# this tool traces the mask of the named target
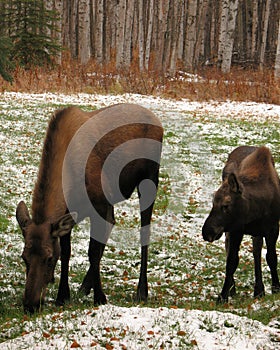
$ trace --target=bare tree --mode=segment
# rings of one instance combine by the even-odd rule
[[[90,0],[45,0],[45,6],[55,9],[60,13],[61,21],[58,25],[61,29],[61,44],[68,49],[72,57],[77,58],[84,64],[92,57],[100,64],[115,63],[118,69],[129,68],[132,61],[133,55],[137,54],[140,70],[154,69],[163,72],[167,70],[174,75],[179,62],[187,70],[195,70],[199,65],[204,63],[219,64],[223,72],[230,71],[233,51],[236,63],[256,62],[261,68],[267,63],[271,63],[275,58],[277,47],[278,24],[280,17],[280,2],[275,0],[250,0],[244,1],[230,0]]]
[[[149,0],[148,12],[147,31],[147,36],[145,42],[146,42],[145,55],[145,60],[144,65],[146,70],[148,70],[149,66],[150,55],[151,47],[152,36],[153,22],[154,16],[153,18],[154,6],[154,0]]]
[[[280,20],[279,18],[278,32],[277,49],[275,63],[275,76],[276,78],[280,78]]]
[[[125,29],[126,9],[126,0],[119,0],[116,9],[116,65],[117,69],[121,69],[123,65],[124,59],[124,49]]]
[[[220,32],[219,43],[218,59],[221,64],[221,69],[224,74],[230,71],[234,39],[235,28],[236,22],[236,18],[238,6],[238,0],[223,0],[222,3],[221,26]]]
[[[197,0],[189,0],[188,5],[188,14],[187,19],[186,36],[185,40],[186,44],[185,49],[185,65],[186,69],[192,69],[193,65],[194,56],[195,48],[197,37],[196,25],[197,23]]]
[[[131,63],[132,55],[132,29],[134,17],[135,9],[135,0],[128,0],[127,2],[127,6],[125,22],[124,38],[123,57],[123,67],[128,69]]]
[[[97,0],[92,2],[92,9],[93,17],[95,17],[95,29],[92,34],[94,41],[95,57],[98,63],[102,63],[104,59],[103,52],[103,43],[104,35],[103,31],[104,19],[104,1],[102,0]]]
[[[270,6],[271,0],[266,0],[266,4],[264,14],[263,25],[261,39],[260,55],[259,62],[260,69],[262,70],[264,66],[265,51],[267,42],[268,24],[269,17],[270,11]]]

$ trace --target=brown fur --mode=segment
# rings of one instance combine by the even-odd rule
[[[121,104],[86,113],[76,107],[70,107],[56,112],[50,121],[46,135],[38,175],[33,194],[32,209],[32,219],[29,215],[28,210],[24,202],[19,203],[16,215],[25,239],[25,245],[23,255],[27,268],[27,278],[24,299],[25,310],[32,312],[42,304],[47,285],[53,278],[53,274],[59,253],[59,244],[58,237],[60,237],[61,259],[61,276],[57,300],[57,304],[63,304],[70,296],[68,281],[68,267],[70,255],[70,233],[75,222],[80,221],[87,216],[91,216],[91,222],[100,233],[100,237],[107,237],[114,223],[113,204],[124,199],[118,196],[112,181],[114,177],[110,172],[114,169],[114,165],[109,168],[109,173],[104,173],[104,183],[101,184],[101,174],[102,168],[108,156],[119,146],[129,141],[138,141],[128,145],[118,159],[114,159],[116,165],[124,160],[126,156],[137,154],[137,146],[145,150],[147,159],[135,159],[125,166],[120,175],[119,186],[124,198],[129,198],[135,188],[145,179],[151,179],[157,187],[160,153],[163,131],[160,121],[148,110],[140,106],[129,104]],[[105,244],[91,237],[89,249],[90,268],[82,285],[82,290],[86,295],[93,287],[95,303],[101,304],[106,302],[106,297],[103,293],[100,280],[99,266]],[[64,195],[62,183],[63,164],[70,144],[74,147],[70,155],[71,165],[67,164],[66,178],[67,183],[66,196],[74,196],[77,214],[69,214]],[[147,298],[147,247],[142,247],[141,270],[137,294],[138,299],[143,300]],[[87,194],[97,214],[82,210],[82,198],[79,191],[75,191],[84,174]],[[148,209],[141,210],[141,235],[149,231],[153,205],[153,201]],[[98,141],[90,153],[86,164],[85,173],[81,171],[81,158],[84,148],[93,144],[92,140]],[[79,141],[75,138],[76,132],[82,130],[82,137]],[[88,130],[82,126],[89,120],[92,127]],[[151,147],[147,139],[158,141]],[[114,121],[120,121],[119,127],[113,128]],[[110,200],[103,194],[103,189],[111,196]],[[105,130],[111,130],[107,135]],[[140,209],[142,204],[140,196]],[[100,216],[106,220],[101,221]]]
[[[266,241],[268,250],[267,257],[267,261],[270,268],[272,279],[272,288],[273,292],[278,292],[280,288],[277,270],[276,242],[279,234],[280,204],[280,184],[279,177],[275,169],[273,159],[270,150],[266,147],[256,147],[242,146],[237,148],[230,154],[227,162],[223,170],[223,182],[215,195],[212,209],[202,228],[203,239],[211,242],[218,239],[222,236],[223,232],[227,233],[226,245],[227,253],[227,264],[226,269],[227,273],[223,289],[219,297],[219,301],[226,301],[229,295],[232,295],[235,290],[233,275],[238,265],[238,251],[244,234],[249,234],[253,236],[253,240],[255,267],[255,281],[254,296],[260,296],[264,294],[264,287],[262,282],[261,261],[261,253],[263,238],[264,237]]]

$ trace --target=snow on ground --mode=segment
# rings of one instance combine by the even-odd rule
[[[13,100],[14,99],[25,101],[25,100],[32,104],[32,100],[36,103],[40,102],[44,103],[71,104],[89,105],[98,107],[107,106],[116,103],[137,103],[153,110],[166,110],[195,112],[202,114],[209,113],[217,117],[223,117],[227,116],[245,118],[251,117],[255,119],[262,120],[273,118],[279,120],[280,116],[280,105],[275,105],[262,103],[248,102],[231,102],[233,101],[221,102],[214,101],[206,102],[196,102],[185,100],[181,100],[163,99],[159,97],[134,94],[112,95],[97,95],[83,94],[67,95],[47,93],[37,94],[30,94],[9,92],[2,95],[8,103],[9,99]]]
[[[119,307],[109,304],[100,308],[71,313],[65,312],[38,318],[25,327],[25,333],[20,337],[0,344],[0,349],[67,349],[81,346],[84,349],[94,348],[121,349],[183,349],[187,348],[204,349],[280,349],[280,337],[279,326],[265,326],[259,322],[232,314],[213,311],[204,312],[197,310],[159,308]],[[192,157],[197,157],[197,161],[203,164],[199,172],[189,168],[187,164],[182,163],[179,170],[175,160],[168,164],[163,161],[163,167],[170,175],[173,188],[172,197],[169,204],[172,210],[167,210],[165,214],[155,226],[160,233],[163,227],[175,225],[179,232],[182,228],[179,223],[183,214],[175,211],[179,201],[187,206],[189,198],[189,190],[196,201],[203,203],[208,210],[211,199],[209,195],[217,184],[213,180],[214,169],[209,173],[210,168],[221,169],[222,163],[213,153],[207,162],[206,155],[211,148],[205,141],[203,145],[197,141],[198,135],[217,134],[221,131],[214,128],[218,127],[211,122],[212,118],[223,120],[227,118],[256,121],[263,123],[270,121],[280,122],[280,106],[256,103],[218,102],[196,102],[167,100],[157,97],[125,94],[112,96],[79,94],[73,95],[4,93],[0,98],[0,108],[16,100],[23,105],[49,104],[65,105],[72,104],[100,107],[122,102],[137,103],[154,111],[161,118],[167,134],[169,125],[176,126],[176,137],[172,138],[174,147],[163,151],[163,158],[171,159],[183,137],[189,137],[188,149],[180,151],[190,152]],[[200,239],[200,228],[194,228],[194,223],[201,225],[205,213],[200,213],[191,223],[185,222],[184,232]],[[229,138],[239,137],[241,143],[248,138],[254,139],[254,126],[250,135],[244,135],[241,129],[233,129],[229,127],[226,131]],[[207,123],[192,125],[188,122],[187,114],[204,116],[209,119]],[[172,183],[172,174],[176,169],[176,183]],[[29,112],[22,110],[14,112],[23,115]],[[270,139],[273,147],[280,141]],[[21,128],[20,121],[15,127]],[[0,134],[0,142],[5,142]],[[15,126],[6,125],[7,128]],[[206,180],[207,187],[204,191]],[[126,207],[121,208],[126,211]]]
[[[1,349],[15,350],[32,348],[38,350],[79,348],[88,349],[92,347],[96,349],[106,348],[111,349],[178,349],[195,348],[209,350],[217,349],[238,350],[252,349],[265,350],[273,350],[278,348],[275,340],[280,336],[274,328],[264,326],[259,322],[227,313],[219,312],[160,308],[155,309],[134,307],[128,308],[107,305],[92,310],[73,313],[65,322],[62,315],[57,315],[54,323],[53,316],[48,316],[37,324],[36,330],[14,340],[1,344]],[[56,332],[63,327],[64,332]],[[274,342],[270,341],[274,338]]]

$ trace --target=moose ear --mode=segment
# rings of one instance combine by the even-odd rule
[[[229,174],[228,179],[229,186],[231,191],[235,193],[240,193],[242,192],[241,187],[235,174],[234,173],[230,173],[232,174]]]
[[[61,237],[69,233],[75,224],[76,224],[78,215],[77,215],[78,214],[75,212],[70,213],[66,214],[60,218],[57,222],[52,224],[52,235],[54,238],[59,237]]]
[[[28,209],[26,205],[22,200],[18,205],[16,211],[16,217],[20,227],[22,231],[30,224],[31,224],[32,221],[29,214]]]

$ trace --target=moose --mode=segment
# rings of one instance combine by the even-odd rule
[[[94,304],[105,304],[107,299],[102,288],[100,272],[100,262],[111,231],[115,223],[114,214],[114,204],[129,198],[136,188],[138,192],[141,221],[140,235],[141,241],[141,259],[140,274],[136,294],[136,301],[146,301],[148,296],[147,265],[151,218],[158,185],[163,132],[162,126],[158,118],[149,110],[138,105],[125,103],[111,106],[89,112],[84,111],[74,106],[55,111],[49,122],[44,142],[38,174],[33,193],[31,216],[24,201],[19,202],[16,211],[16,217],[24,237],[24,246],[22,257],[26,265],[26,282],[23,300],[24,311],[29,314],[40,310],[44,302],[48,284],[54,281],[55,266],[60,257],[61,263],[61,272],[56,304],[63,305],[70,299],[70,291],[68,277],[69,262],[71,251],[71,231],[74,225],[80,222],[86,217],[90,217],[90,236],[88,254],[90,265],[79,290],[87,296],[93,288],[94,294]]]
[[[277,269],[277,263],[276,244],[279,233],[280,203],[280,181],[274,165],[274,161],[270,150],[266,147],[240,146],[231,152],[222,173],[222,184],[214,196],[212,209],[203,226],[202,233],[204,240],[211,242],[219,239],[225,231],[226,239],[225,243],[227,256],[226,263],[226,275],[222,290],[218,297],[217,302],[227,302],[229,297],[236,293],[234,280],[233,276],[239,263],[239,250],[244,234],[250,234],[253,239],[253,252],[255,268],[255,274],[254,297],[260,297],[264,295],[265,291],[262,279],[261,260],[261,253],[264,237],[267,247],[266,259],[270,269],[272,281],[272,293],[280,292],[280,287]]]

